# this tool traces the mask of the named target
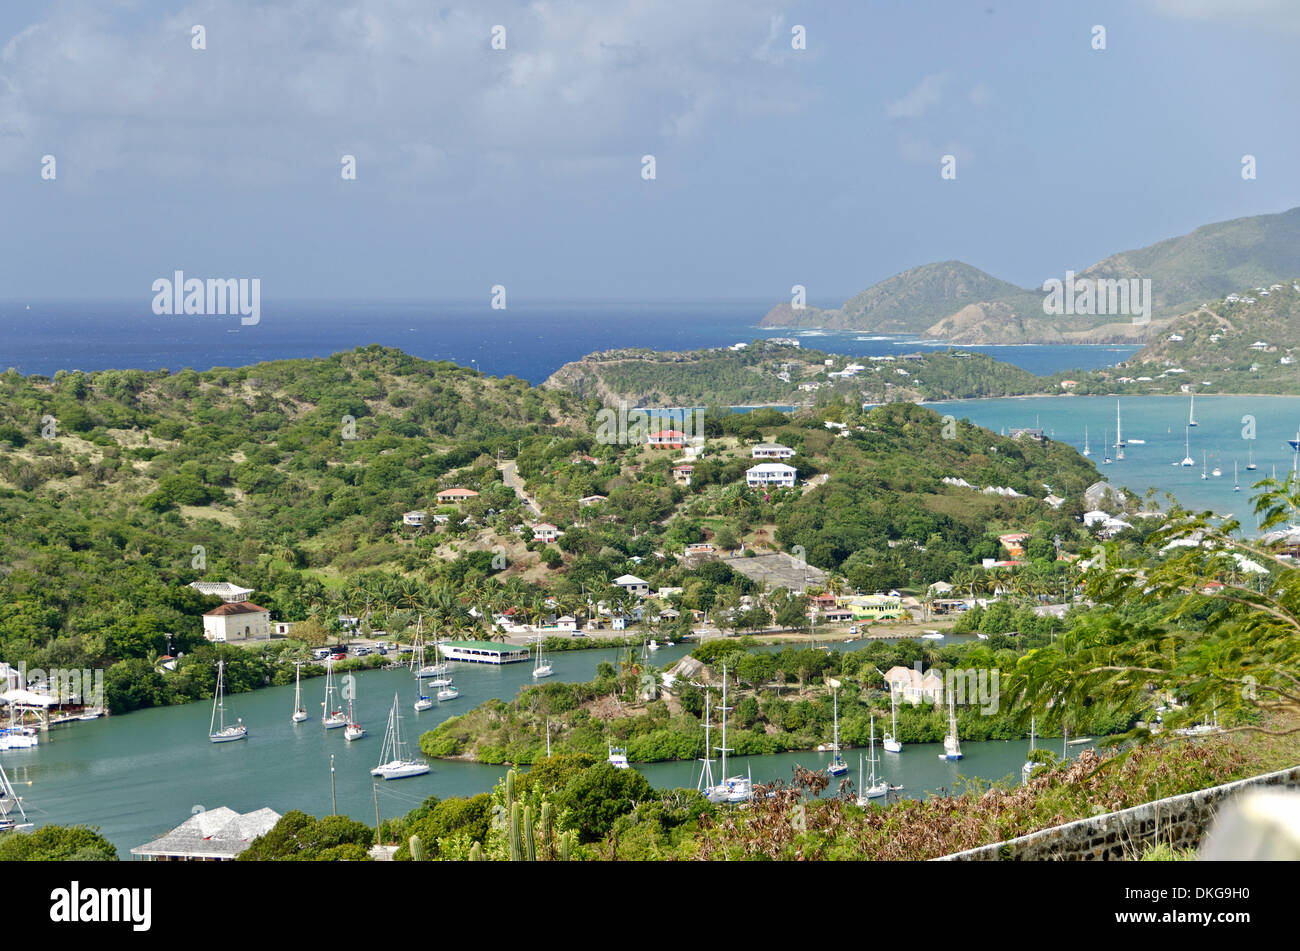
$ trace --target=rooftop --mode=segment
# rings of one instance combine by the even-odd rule
[[[253,839],[268,832],[282,817],[268,807],[242,815],[224,806],[210,810],[200,811],[185,822],[156,840],[130,850],[133,855],[148,856],[178,856],[197,859],[232,859],[245,850]]]

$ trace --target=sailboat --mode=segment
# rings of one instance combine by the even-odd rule
[[[1240,492],[1241,488],[1239,482],[1238,462],[1234,459],[1234,483],[1233,492]]]
[[[1208,474],[1206,470],[1207,462],[1207,454],[1205,450],[1203,450],[1203,469],[1201,477],[1202,481],[1208,479]]]
[[[1104,454],[1102,464],[1110,464],[1112,460],[1109,453],[1109,432],[1107,428],[1104,432],[1103,449]]]
[[[554,672],[550,662],[543,663],[543,652],[542,639],[540,635],[537,644],[537,652],[535,660],[535,665],[532,675],[535,678],[542,678],[551,676]]]
[[[1120,401],[1117,398],[1117,424],[1116,447],[1117,451],[1116,460],[1121,462],[1124,458],[1124,453],[1125,443],[1122,437],[1122,431]]]
[[[345,727],[348,722],[348,718],[341,709],[336,706],[334,697],[335,691],[333,679],[333,662],[329,661],[327,665],[327,670],[325,692],[325,699],[322,703],[323,712],[322,719],[322,724],[325,729],[333,729]]]
[[[1027,781],[1030,777],[1035,769],[1039,764],[1029,757],[1022,766],[1022,778]],[[1029,751],[1029,755],[1032,755],[1034,748],[1035,741],[1036,719],[1031,716],[1031,733]]]
[[[950,718],[949,732],[944,739],[944,754],[939,754],[939,758],[952,761],[961,759],[963,755],[961,751],[958,737],[957,724],[955,713],[955,702],[952,692],[949,692]]]
[[[710,798],[716,787],[712,770],[712,760],[710,754],[709,738],[710,726],[710,697],[706,690],[706,709],[704,721],[705,737],[704,754],[700,760],[702,764],[700,776],[697,782],[697,790]]]
[[[731,751],[726,745],[726,715],[731,708],[726,705],[727,669],[724,665],[722,672],[723,683],[722,712],[722,746],[716,748],[721,754],[721,779],[718,785],[705,795],[710,801],[716,803],[739,803],[752,799],[752,776],[740,777],[728,777],[726,773],[726,754]]]
[[[355,718],[353,710],[354,697],[348,696],[348,705],[347,724],[344,731],[345,740],[352,741],[364,737],[366,732],[363,727],[359,724]],[[354,690],[348,693],[354,693]]]
[[[295,663],[296,673],[294,711],[292,715],[292,722],[296,724],[306,721],[309,715],[303,706],[301,698],[301,682],[300,677],[301,667],[301,663]]]
[[[1085,424],[1085,445],[1082,451],[1083,456],[1087,457],[1091,455],[1091,451],[1089,446],[1087,426]]]
[[[857,799],[857,805],[864,807],[868,804],[869,799],[885,796],[888,791],[888,783],[882,779],[878,783],[876,776],[876,764],[878,760],[875,754],[874,733],[874,713],[871,718],[870,759],[872,766],[869,782],[864,786],[863,782],[862,771],[862,758],[860,754],[860,768],[859,785],[860,793]]]
[[[417,685],[417,699],[414,704],[414,709],[418,712],[424,711],[430,709],[434,706],[434,700],[423,694],[423,682],[418,676],[414,679]]]
[[[386,780],[402,778],[428,773],[430,768],[427,763],[407,758],[401,734],[398,696],[395,691],[393,705],[391,709],[380,758],[380,763],[371,771],[371,775],[382,777]]]
[[[886,752],[895,753],[901,753],[903,747],[901,741],[897,739],[896,702],[896,695],[891,686],[891,732],[884,733],[883,745]]]
[[[0,763],[0,832],[26,829],[32,827],[33,823],[28,822],[22,803],[22,799],[17,795]],[[19,819],[12,818],[12,813],[16,807]]]
[[[1181,466],[1186,467],[1194,466],[1194,461],[1190,455],[1190,449],[1189,438],[1190,440],[1189,430],[1185,430],[1185,456],[1181,463]]]
[[[1222,477],[1222,470],[1217,464],[1211,472],[1211,475],[1215,477]]]
[[[848,769],[848,765],[843,761],[838,740],[838,716],[837,689],[834,693],[834,710],[833,759],[828,768],[828,773],[833,776],[843,775]]]
[[[438,679],[430,682],[433,685],[441,684],[437,692],[437,698],[439,702],[452,700],[459,697],[459,690],[454,686],[450,674],[444,679]]]
[[[224,721],[224,661],[219,661],[216,689],[214,696],[214,705],[210,722],[209,737],[211,742],[216,743],[228,742],[245,739],[248,734],[248,730],[242,723],[242,719],[237,720],[237,725],[225,728]]]
[[[1189,417],[1188,427],[1196,427],[1198,424],[1194,416],[1194,392],[1190,394]]]
[[[1246,467],[1247,471],[1253,471],[1257,469],[1257,465],[1253,461],[1253,446],[1248,448],[1248,463]]]

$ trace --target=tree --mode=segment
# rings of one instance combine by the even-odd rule
[[[1178,727],[1219,720],[1233,731],[1254,731],[1284,736],[1300,730],[1300,570],[1264,544],[1236,538],[1237,522],[1217,523],[1208,512],[1196,515],[1176,507],[1133,559],[1123,561],[1116,545],[1106,546],[1095,558],[1086,583],[1087,595],[1110,609],[1088,613],[1048,647],[1029,652],[1017,664],[1009,685],[1013,697],[1036,713],[1041,723],[1056,724],[1089,708],[1090,715],[1144,713],[1168,695],[1183,705],[1166,716],[1162,733],[1141,729],[1123,735],[1143,741],[1169,738]],[[1283,482],[1266,479],[1254,505],[1265,529],[1300,516],[1300,479]]]
[[[566,816],[566,827],[578,830],[580,841],[591,842],[604,838],[618,817],[631,811],[637,802],[648,799],[654,791],[648,781],[635,769],[618,769],[605,761],[591,767],[569,781],[557,798],[556,805],[561,814]]]
[[[364,860],[368,858],[368,848],[375,840],[375,831],[364,824],[342,816],[314,817],[297,810],[292,810],[282,816],[273,828],[263,835],[256,838],[237,858],[244,861],[283,860]]]
[[[117,861],[117,849],[94,828],[82,826],[70,826],[46,825],[29,832],[13,832],[0,837],[0,861]]]

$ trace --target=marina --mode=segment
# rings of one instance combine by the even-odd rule
[[[152,709],[54,728],[36,749],[5,752],[0,760],[13,784],[21,791],[28,822],[97,825],[123,856],[180,824],[195,806],[226,806],[244,814],[268,807],[282,814],[295,808],[319,816],[331,814],[330,759],[334,756],[338,812],[373,825],[376,799],[381,817],[403,816],[429,796],[463,796],[491,790],[509,767],[452,760],[426,760],[418,750],[419,735],[449,716],[494,697],[508,699],[533,680],[530,665],[464,665],[455,669],[462,700],[414,715],[409,707],[412,676],[407,667],[358,673],[354,713],[360,723],[387,723],[396,691],[403,706],[401,727],[409,757],[429,764],[429,772],[397,782],[384,782],[370,775],[380,760],[380,746],[369,739],[347,744],[340,731],[306,728],[283,714],[294,706],[295,684],[234,695],[249,736],[240,744],[205,742],[203,719],[211,716],[212,700]],[[1028,748],[1027,741],[964,743],[962,763],[945,763],[936,756],[942,744],[911,744],[876,768],[879,779],[904,788],[901,795],[918,798],[940,790],[953,791],[963,775],[990,780],[1017,777]],[[826,771],[834,753],[807,751],[727,759],[728,777],[757,783],[791,778],[794,765]],[[700,770],[698,759],[633,765],[655,786],[696,788]],[[615,648],[564,652],[562,662],[565,680],[590,680],[601,661],[616,663],[624,652]],[[668,667],[691,648],[690,645],[661,646],[655,661]]]

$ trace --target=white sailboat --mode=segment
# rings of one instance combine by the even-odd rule
[[[1190,394],[1189,415],[1189,420],[1188,427],[1195,427],[1198,425],[1194,415],[1194,392]]]
[[[1234,459],[1234,483],[1233,492],[1240,492],[1241,487],[1239,481],[1238,462]]]
[[[862,758],[860,754],[860,770],[859,785],[860,793],[857,799],[857,805],[865,807],[869,799],[884,797],[888,791],[888,783],[882,779],[878,782],[876,776],[876,764],[878,760],[875,754],[874,733],[874,713],[871,718],[870,754],[871,770],[870,778],[867,784],[863,785],[862,770]]]
[[[1103,457],[1102,464],[1110,464],[1112,460],[1109,453],[1109,433],[1108,429],[1104,429],[1103,450]]]
[[[551,676],[554,672],[550,662],[543,663],[543,653],[542,638],[539,636],[537,643],[537,649],[534,668],[532,674],[534,678],[538,679]]]
[[[848,766],[843,760],[838,739],[838,709],[837,696],[838,692],[836,687],[833,692],[834,702],[833,755],[832,761],[828,768],[828,773],[833,776],[841,775],[848,771]]]
[[[1207,463],[1207,452],[1203,449],[1203,469],[1201,477],[1202,480],[1208,480],[1208,474],[1206,469]]]
[[[726,764],[727,753],[731,751],[726,745],[727,714],[731,708],[726,705],[727,677],[727,667],[722,668],[723,689],[722,706],[722,745],[716,749],[721,753],[721,781],[706,796],[712,802],[740,803],[752,799],[752,776],[740,777],[728,777]]]
[[[364,737],[366,732],[356,719],[353,711],[354,697],[349,695],[348,702],[347,724],[344,731],[345,740],[352,741]],[[355,685],[353,688],[349,693],[355,693]]]
[[[211,742],[216,743],[228,742],[245,739],[248,734],[248,730],[242,723],[242,719],[237,720],[237,724],[230,727],[224,727],[224,661],[219,661],[216,689],[214,696],[214,705],[210,722],[209,737]]]
[[[423,694],[423,685],[420,677],[416,677],[415,680],[417,687],[417,698],[414,704],[414,709],[419,712],[431,709],[434,705],[434,700]]]
[[[1257,465],[1253,461],[1253,446],[1248,447],[1248,463],[1246,467],[1247,471],[1253,471],[1257,469]]]
[[[608,763],[618,769],[629,769],[630,765],[626,753],[626,748],[615,747],[608,745]]]
[[[16,793],[0,763],[0,832],[19,830],[31,828],[33,824],[28,822],[22,803],[22,798]],[[19,818],[14,818],[12,814],[16,808]]]
[[[1087,426],[1085,424],[1085,445],[1082,451],[1082,455],[1086,457],[1091,456],[1091,451],[1089,446]]]
[[[301,696],[301,663],[295,663],[296,673],[294,711],[291,719],[294,724],[300,723],[306,721],[309,716],[302,703]]]
[[[325,693],[325,699],[322,703],[323,712],[322,719],[322,725],[326,730],[346,727],[348,719],[345,713],[338,707],[334,695],[336,693],[333,678],[333,661],[329,661],[326,666],[327,670]]]
[[[1180,464],[1184,467],[1189,467],[1194,466],[1194,461],[1190,455],[1189,430],[1185,430],[1185,455]]]
[[[903,746],[901,742],[897,737],[896,704],[896,695],[891,685],[890,691],[891,695],[891,732],[884,733],[883,745],[886,752],[893,753],[901,753]]]
[[[939,758],[951,761],[960,760],[963,755],[960,748],[955,711],[955,704],[953,696],[949,691],[950,719],[949,731],[943,740],[945,753],[939,754]]]
[[[437,691],[437,698],[439,702],[452,700],[459,697],[459,691],[454,685],[449,674],[445,679],[436,679],[431,681],[431,685],[442,684]]]
[[[1026,781],[1029,779],[1033,771],[1039,764],[1032,760],[1027,758],[1026,762],[1022,766],[1022,778]],[[1036,719],[1031,716],[1031,732],[1029,754],[1034,751],[1035,737]]]
[[[381,753],[379,765],[371,770],[371,775],[381,777],[386,780],[403,778],[428,773],[430,768],[426,762],[409,759],[406,755],[401,733],[398,695],[395,691],[393,705],[391,709]]]

